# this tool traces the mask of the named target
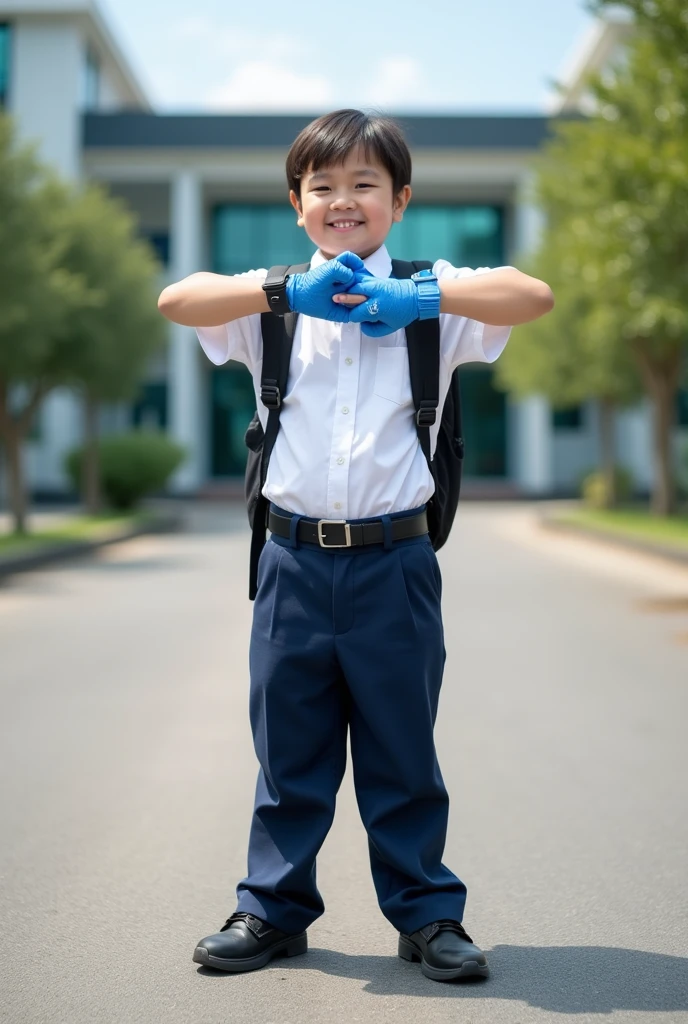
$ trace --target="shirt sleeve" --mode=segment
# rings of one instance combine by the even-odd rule
[[[458,366],[467,362],[481,362],[492,363],[501,355],[508,341],[512,327],[489,325],[472,319],[452,314],[440,314],[441,349],[443,357],[452,371]],[[477,269],[465,268],[457,268],[444,260],[440,260],[433,266],[433,271],[439,280],[451,278],[471,277],[492,272],[498,269],[514,269],[509,267],[492,268],[482,267]]]
[[[216,326],[195,328],[200,343],[208,358],[216,365],[221,365],[231,359],[241,362],[252,371],[262,359],[262,339],[260,314],[254,314]],[[235,276],[254,278],[264,280],[267,275],[267,269],[256,269]]]

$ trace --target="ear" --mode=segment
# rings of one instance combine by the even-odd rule
[[[303,213],[301,207],[300,199],[293,190],[290,190],[289,195],[290,203],[298,214],[297,224],[300,228],[304,226],[304,222]]]
[[[395,198],[393,204],[393,222],[399,222],[403,219],[403,215],[412,195],[412,191],[410,185],[405,185]]]

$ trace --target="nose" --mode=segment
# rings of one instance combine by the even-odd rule
[[[356,207],[356,202],[355,197],[349,194],[340,194],[333,199],[330,205],[332,210],[341,209],[351,209]]]

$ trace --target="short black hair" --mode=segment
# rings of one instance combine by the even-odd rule
[[[400,126],[390,117],[373,114],[369,115],[357,109],[341,109],[322,116],[308,124],[299,134],[290,148],[286,162],[286,172],[289,188],[299,196],[302,176],[310,170],[315,171],[325,167],[343,163],[350,152],[358,146],[362,147],[368,160],[372,155],[388,170],[393,182],[393,190],[395,197],[411,180],[411,156]]]

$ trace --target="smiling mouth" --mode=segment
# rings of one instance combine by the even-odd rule
[[[362,222],[353,221],[349,220],[339,220],[341,221],[332,222],[327,225],[338,230],[346,230],[354,228],[360,226]]]

